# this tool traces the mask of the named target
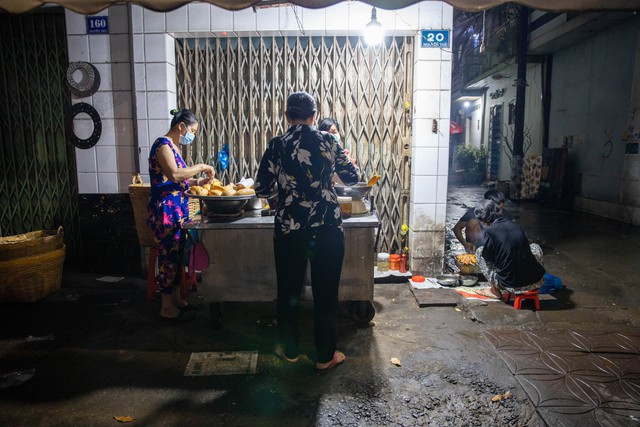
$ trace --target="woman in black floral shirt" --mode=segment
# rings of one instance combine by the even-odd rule
[[[329,369],[343,362],[346,355],[336,350],[336,318],[338,302],[338,289],[344,255],[344,238],[341,213],[336,194],[332,186],[332,177],[335,171],[345,184],[352,185],[358,183],[358,171],[339,145],[331,135],[311,128],[317,109],[315,100],[307,92],[295,92],[287,98],[286,117],[290,126],[283,136],[273,138],[269,143],[261,161],[255,186],[257,194],[262,197],[271,197],[277,188],[278,201],[275,219],[274,246],[277,280],[277,321],[280,343],[279,355],[290,362],[298,361],[298,307],[307,264],[310,261],[314,309],[315,329],[314,333],[317,356],[316,369]]]

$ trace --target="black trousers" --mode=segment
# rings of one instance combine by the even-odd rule
[[[277,323],[280,342],[287,357],[294,358],[298,355],[299,321],[298,322],[300,297],[308,260],[310,264],[314,307],[314,337],[318,362],[323,363],[332,360],[336,347],[336,322],[338,302],[338,291],[345,249],[343,231],[334,226],[322,226],[292,232],[285,236],[274,241],[274,247],[277,278]]]

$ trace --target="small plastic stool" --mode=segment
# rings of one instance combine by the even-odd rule
[[[533,300],[535,305],[535,310],[540,310],[540,303],[538,293],[538,289],[516,294],[507,293],[504,299],[507,303],[513,295],[514,299],[514,310],[520,310],[522,303],[525,300]]]
[[[150,247],[148,264],[147,269],[147,299],[151,302],[153,299],[154,293],[159,290],[159,286],[156,280],[155,273],[158,253],[156,247]],[[197,282],[195,272],[191,273],[182,268],[180,282],[180,291],[182,299],[187,299],[189,289],[197,289]]]

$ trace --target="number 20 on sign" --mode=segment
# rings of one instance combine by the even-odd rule
[[[450,34],[449,30],[421,30],[421,48],[450,48]]]

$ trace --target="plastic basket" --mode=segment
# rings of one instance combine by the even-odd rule
[[[0,262],[0,275],[3,279],[0,283],[0,302],[14,302],[27,303],[37,301],[60,289],[62,280],[62,274],[66,248],[63,244],[62,248],[39,254]]]
[[[25,233],[17,235],[2,237],[0,239],[0,260],[5,261],[7,260],[16,259],[48,252],[62,248],[64,241],[64,234],[63,227],[61,226],[56,230],[42,230]]]

